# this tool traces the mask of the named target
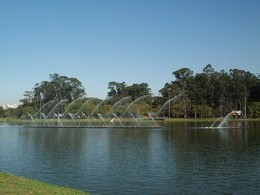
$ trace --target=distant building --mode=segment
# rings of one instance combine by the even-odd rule
[[[20,105],[18,104],[10,104],[6,103],[8,104],[4,104],[0,106],[3,107],[4,110],[11,108],[16,108]]]

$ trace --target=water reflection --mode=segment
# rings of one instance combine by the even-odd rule
[[[194,123],[173,123],[168,128],[160,129],[114,129],[110,128],[98,129],[52,129],[8,127],[0,127],[0,170],[60,185],[67,186],[96,193],[137,194],[153,194],[160,193],[164,194],[181,193],[217,194],[228,193],[245,193],[254,194],[260,191],[259,185],[260,181],[260,140],[259,123],[250,123],[250,129],[205,129],[197,128],[208,124]]]
[[[194,129],[180,128],[179,126],[178,130],[171,131],[169,136],[176,145],[176,155],[177,173],[181,183],[182,181],[188,185],[187,181],[189,181],[189,186],[193,186],[195,191],[201,191],[202,188],[207,193],[212,193],[211,189],[214,189],[214,186],[219,186],[222,190],[217,190],[214,192],[225,193],[235,192],[244,193],[248,193],[253,192],[252,187],[259,190],[259,167],[254,163],[259,161],[260,154],[259,147],[259,135],[257,129]]]

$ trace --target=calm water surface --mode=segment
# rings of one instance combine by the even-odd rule
[[[186,194],[221,194],[225,193],[244,194],[258,194],[260,190],[260,122],[250,122],[250,129],[207,129],[198,127],[210,125],[202,123],[174,123],[162,129],[115,129],[111,128],[91,129],[84,128],[64,129],[25,128],[14,126],[5,126],[8,124],[0,124],[0,171],[27,177],[58,185],[71,187],[97,194],[165,194],[181,193]]]

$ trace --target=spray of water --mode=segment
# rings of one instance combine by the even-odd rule
[[[128,96],[126,97],[125,97],[116,102],[112,107],[107,114],[107,115],[111,115],[109,114],[113,113],[114,109],[119,105],[120,105],[124,102],[126,102],[132,99],[130,98],[132,97]]]
[[[52,110],[50,111],[48,115],[51,116],[52,116],[58,107],[59,106],[63,104],[69,100],[66,99],[64,100],[62,100],[54,106]]]
[[[159,111],[160,114],[165,108],[167,108],[167,106],[171,103],[172,104],[176,102],[183,94],[183,93],[180,94],[172,98],[165,102]]]
[[[145,95],[143,96],[142,96],[136,99],[131,103],[129,105],[126,109],[121,116],[123,117],[129,110],[130,108],[133,104],[143,100],[151,95]]]
[[[102,101],[98,104],[97,105],[93,111],[90,115],[90,117],[95,113],[98,111],[99,107],[105,104],[109,99],[108,97]]]

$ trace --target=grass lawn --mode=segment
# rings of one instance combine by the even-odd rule
[[[168,118],[164,119],[165,124],[166,123],[183,122],[213,122],[218,118],[169,118],[171,119]],[[26,125],[31,124],[32,126],[32,120],[28,119],[23,119],[5,118],[0,118],[0,123],[5,123],[19,125]],[[240,120],[255,121],[260,121],[260,118],[248,118],[244,119],[243,118],[239,119],[236,120]],[[86,122],[86,119],[77,119],[76,122],[79,123]],[[43,119],[37,119],[35,120],[37,124],[41,122],[43,122],[44,124],[45,120]],[[122,122],[132,121],[132,119],[131,119],[125,118],[127,119],[121,119]],[[62,119],[62,122],[65,122],[72,121],[72,119]],[[58,122],[58,119],[53,119],[55,120],[50,121],[54,124]],[[91,124],[96,122],[96,119],[90,119]],[[106,119],[109,121],[110,121],[110,119]]]
[[[40,194],[46,194],[50,195],[54,194],[71,195],[88,194],[90,193],[83,192],[78,190],[52,185],[34,180],[21,177],[19,177],[6,173],[0,172],[0,194],[3,195],[7,195],[11,194],[16,195]]]
[[[171,118],[169,119],[167,118],[163,121],[166,122],[170,122],[168,123],[175,122],[213,122],[218,118]],[[240,120],[244,121],[242,120],[253,121],[260,121],[260,118],[245,118],[247,119],[242,118],[238,118],[234,120]],[[229,120],[233,120],[232,118]]]

